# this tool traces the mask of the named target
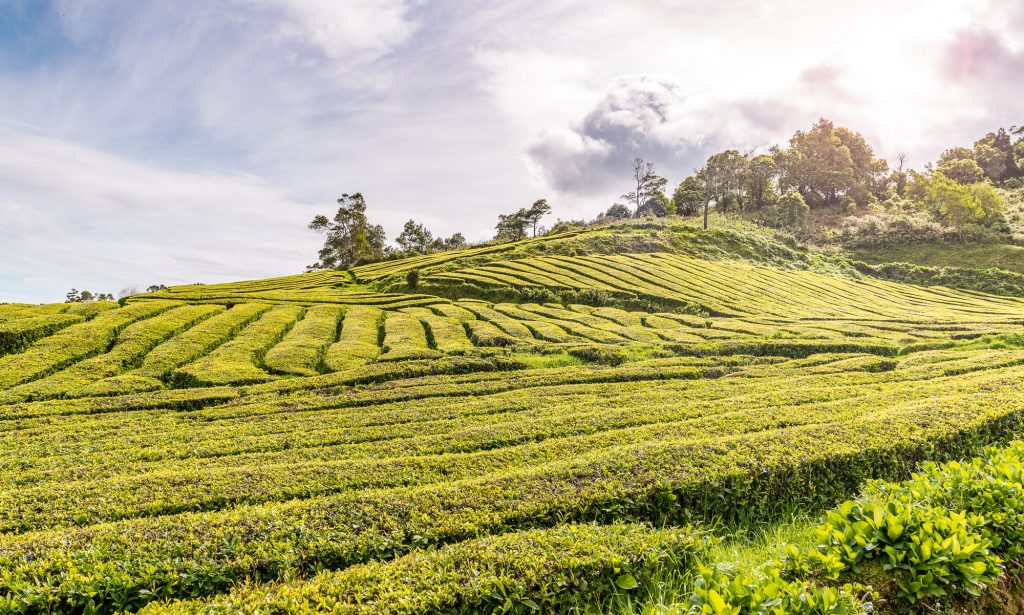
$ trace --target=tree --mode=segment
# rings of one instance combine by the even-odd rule
[[[708,202],[709,198],[706,191],[705,185],[697,175],[693,175],[684,179],[677,187],[673,195],[673,200],[678,214],[686,216],[697,214]]]
[[[495,227],[497,231],[495,239],[504,242],[517,241],[527,238],[527,232],[526,230],[529,223],[529,211],[525,208],[508,215],[499,215],[499,219],[498,223]]]
[[[984,215],[980,204],[972,196],[968,187],[961,185],[940,173],[936,173],[930,180],[926,194],[926,204],[932,211],[961,232],[965,225],[976,221]]]
[[[532,234],[535,238],[537,235],[537,226],[540,220],[551,211],[551,207],[545,199],[538,199],[526,212],[525,220],[532,228]]]
[[[940,156],[938,161],[937,166],[941,167],[957,160],[968,160],[975,161],[974,152],[972,149],[965,147],[954,147],[944,151]]]
[[[736,150],[727,150],[710,157],[704,167],[698,172],[698,176],[703,184],[706,196],[716,201],[720,208],[725,206],[726,202],[734,202],[739,209],[743,209],[744,202],[742,192],[747,179],[750,162],[747,157]]]
[[[604,216],[612,219],[619,220],[629,218],[631,214],[629,207],[620,203],[615,203],[605,212]]]
[[[663,193],[668,180],[654,173],[654,163],[647,162],[637,157],[633,162],[633,173],[634,189],[620,197],[630,203],[633,207],[635,212],[639,212],[642,206],[659,192]]]
[[[442,246],[445,251],[462,249],[467,246],[467,242],[464,236],[460,233],[456,232],[448,238],[442,240]]]
[[[797,229],[805,227],[809,219],[810,209],[803,196],[796,189],[789,189],[780,197],[776,206],[777,210],[777,219],[780,226]]]
[[[1016,140],[1013,144],[1013,155],[1018,177],[1024,176],[1024,126],[1011,128],[1011,133],[1018,138]]]
[[[162,290],[167,289],[166,285],[161,284],[157,285],[155,284],[147,287],[146,292],[150,293],[155,292]]]
[[[1000,127],[996,132],[991,132],[974,144],[974,158],[992,181],[1000,182],[1013,178],[1022,176],[1022,169],[1018,166],[1015,156],[1015,147],[1011,133],[1015,131],[1012,127],[1010,131]]]
[[[898,160],[899,164],[892,177],[892,183],[895,189],[896,195],[902,198],[904,196],[908,180],[908,175],[905,170],[905,166],[907,155],[901,152],[898,156]]]
[[[778,198],[774,183],[778,170],[775,160],[771,155],[762,154],[750,160],[743,178],[743,188],[747,195],[747,198],[753,206],[760,208],[770,205]]]
[[[337,200],[339,207],[332,221],[322,215],[315,216],[308,228],[326,234],[325,242],[318,254],[320,260],[309,269],[345,269],[363,263],[381,260],[386,254],[384,229],[379,225],[371,225],[366,216],[366,202],[360,193],[350,194],[344,194]]]
[[[981,216],[979,221],[986,225],[991,226],[1002,220],[1007,208],[1006,202],[996,189],[989,182],[980,182],[970,186],[970,194],[977,201],[981,211]]]
[[[549,235],[553,235],[557,234],[585,229],[588,225],[587,221],[580,219],[575,220],[557,220],[548,232]]]
[[[636,212],[637,217],[649,216],[662,217],[675,213],[675,204],[664,193],[659,190],[650,196]]]
[[[937,171],[949,178],[961,184],[971,184],[985,180],[985,173],[974,159],[956,158],[943,163],[938,166]]]
[[[791,139],[789,149],[784,151],[776,148],[772,151],[781,173],[781,186],[786,189],[797,189],[804,197],[810,206],[836,205],[839,200],[859,186],[880,197],[885,190],[888,167],[885,161],[875,158],[872,149],[860,134],[845,128],[837,127],[829,120],[822,118],[807,132],[797,131]]]
[[[66,295],[65,303],[78,303],[100,301],[114,301],[114,296],[109,293],[94,293],[88,290],[79,291],[73,288]]]
[[[998,182],[1008,178],[1009,165],[1005,153],[985,142],[979,141],[974,148],[974,159],[977,165],[983,172],[985,177]]]
[[[434,244],[435,240],[433,234],[422,224],[410,219],[404,225],[403,230],[395,240],[404,255],[418,255],[427,254],[434,251]]]

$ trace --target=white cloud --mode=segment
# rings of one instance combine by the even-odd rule
[[[18,292],[5,293],[4,299],[59,300],[58,290],[74,287],[110,292],[130,284],[211,282],[299,272],[316,250],[317,237],[303,228],[314,210],[267,185],[261,178],[245,174],[185,173],[155,168],[68,142],[4,126],[0,130],[0,214],[5,223],[0,231],[0,278],[20,277],[24,287]]]
[[[415,30],[415,24],[409,19],[410,3],[404,0],[234,0],[240,4],[276,8],[283,12],[284,20],[276,27],[276,34],[285,40],[316,46],[332,59],[344,59],[353,51],[367,51],[383,53],[406,41]]]
[[[593,216],[626,189],[631,157],[650,158],[675,183],[716,150],[778,144],[822,114],[863,132],[883,155],[906,151],[919,167],[951,144],[964,143],[1001,124],[1019,123],[1021,26],[1024,14],[1016,0],[949,0],[938,10],[931,1],[781,0],[777,2],[652,0],[622,3],[563,0],[487,3],[380,0],[260,0],[148,2],[125,0],[56,0],[64,17],[47,31],[66,39],[11,69],[0,65],[0,253],[0,300],[37,290],[54,299],[74,283],[110,290],[121,284],[255,277],[296,271],[313,258],[318,240],[304,229],[310,214],[328,212],[341,191],[366,193],[373,218],[394,234],[410,216],[425,221],[435,233],[487,237],[498,214],[546,197],[555,205],[555,217]],[[951,77],[948,60],[965,32],[988,45],[971,49],[990,63],[966,80]],[[0,41],[0,55],[21,53]]]

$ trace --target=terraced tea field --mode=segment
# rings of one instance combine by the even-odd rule
[[[641,589],[668,569],[685,571],[707,562],[717,529],[772,524],[798,508],[814,515],[856,494],[867,479],[904,479],[924,461],[972,456],[985,444],[1008,442],[1024,433],[1024,299],[884,282],[809,261],[761,238],[737,249],[727,231],[712,236],[721,250],[688,247],[689,229],[629,227],[604,251],[606,230],[355,268],[243,283],[176,287],[111,304],[0,307],[0,612],[426,612],[587,610]],[[418,288],[401,288],[413,268],[422,273]]]

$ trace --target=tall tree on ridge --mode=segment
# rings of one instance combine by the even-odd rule
[[[350,195],[345,193],[337,200],[339,207],[333,219],[320,215],[315,216],[308,228],[326,234],[325,242],[318,255],[320,260],[309,269],[345,269],[359,264],[383,259],[386,253],[384,229],[379,225],[371,225],[366,216],[366,203],[360,192]]]
[[[551,207],[548,203],[546,199],[537,199],[527,211],[525,217],[528,224],[532,226],[532,236],[536,238],[538,224],[540,220],[551,211]]]
[[[505,215],[506,214],[499,215],[499,221],[495,228],[497,232],[495,238],[496,240],[505,242],[518,241],[526,238],[527,234],[526,230],[529,223],[529,212],[525,207],[513,213]]]
[[[632,190],[620,197],[632,204],[634,213],[638,213],[646,202],[663,192],[667,183],[666,179],[657,175],[654,171],[654,163],[647,162],[637,157],[633,162],[633,176],[634,186]]]

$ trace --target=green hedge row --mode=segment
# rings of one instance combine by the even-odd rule
[[[143,613],[190,614],[246,613],[279,614],[332,612],[338,614],[371,612],[394,615],[438,613],[509,613],[554,612],[629,591],[670,569],[688,571],[704,549],[705,535],[688,528],[654,530],[639,524],[618,524],[609,526],[567,525],[470,540],[433,551],[418,551],[389,562],[376,562],[354,566],[341,571],[322,573],[307,581],[265,586],[255,585],[241,586],[226,596],[207,602],[156,603],[144,609]]]
[[[45,376],[87,357],[104,352],[119,331],[135,322],[158,314],[182,303],[156,300],[115,309],[105,310],[86,322],[74,324],[36,342],[20,353],[0,357],[0,390]]]
[[[265,353],[283,338],[303,315],[304,307],[280,305],[272,308],[242,330],[231,340],[218,347],[210,354],[175,370],[172,377],[176,383],[197,386],[258,383],[273,380],[273,376],[260,367]]]
[[[96,392],[88,388],[98,381],[120,375],[142,362],[147,353],[162,342],[186,330],[197,322],[210,317],[224,309],[220,306],[202,305],[182,305],[155,316],[133,323],[117,333],[112,345],[107,351],[85,359],[55,374],[0,392],[0,403],[7,403],[67,396],[80,396]],[[118,382],[111,392],[118,392],[121,386],[132,386],[125,383]]]
[[[330,371],[339,372],[363,366],[380,355],[381,327],[385,314],[382,310],[364,306],[352,306],[347,308],[342,323],[338,341],[327,348],[325,355],[325,366]]]
[[[474,479],[407,489],[371,491],[227,511],[145,519],[0,538],[0,592],[12,606],[25,610],[129,609],[157,599],[220,593],[243,578],[271,579],[394,556],[426,545],[451,543],[484,534],[570,521],[632,519],[678,522],[699,516],[736,520],[741,511],[754,516],[769,516],[795,504],[811,509],[836,502],[871,476],[900,476],[923,460],[960,455],[981,443],[1006,439],[1021,431],[1023,393],[1006,387],[974,403],[916,407],[913,412],[885,411],[854,420],[739,436],[719,441],[687,443],[650,442],[582,455],[542,466]]]
[[[267,352],[264,361],[268,368],[276,372],[306,376],[316,375],[322,371],[324,357],[327,347],[335,342],[343,313],[343,307],[334,305],[323,305],[308,308],[304,318],[295,325],[282,341]]]
[[[987,448],[982,455],[962,462],[928,463],[905,482],[869,481],[860,497],[843,503],[826,513],[822,523],[811,532],[813,549],[805,552],[792,545],[780,545],[780,562],[770,562],[761,572],[730,575],[718,570],[703,570],[690,606],[706,615],[762,613],[776,601],[794,595],[807,596],[785,608],[785,613],[948,612],[942,609],[970,610],[972,601],[1009,576],[1019,574],[1020,558],[1024,553],[1024,442],[1017,441],[1004,448]],[[817,596],[818,610],[805,608]]]
[[[69,314],[55,314],[21,318],[0,323],[0,355],[15,353],[22,350],[41,338],[51,335],[64,328],[85,321],[82,317]]]

